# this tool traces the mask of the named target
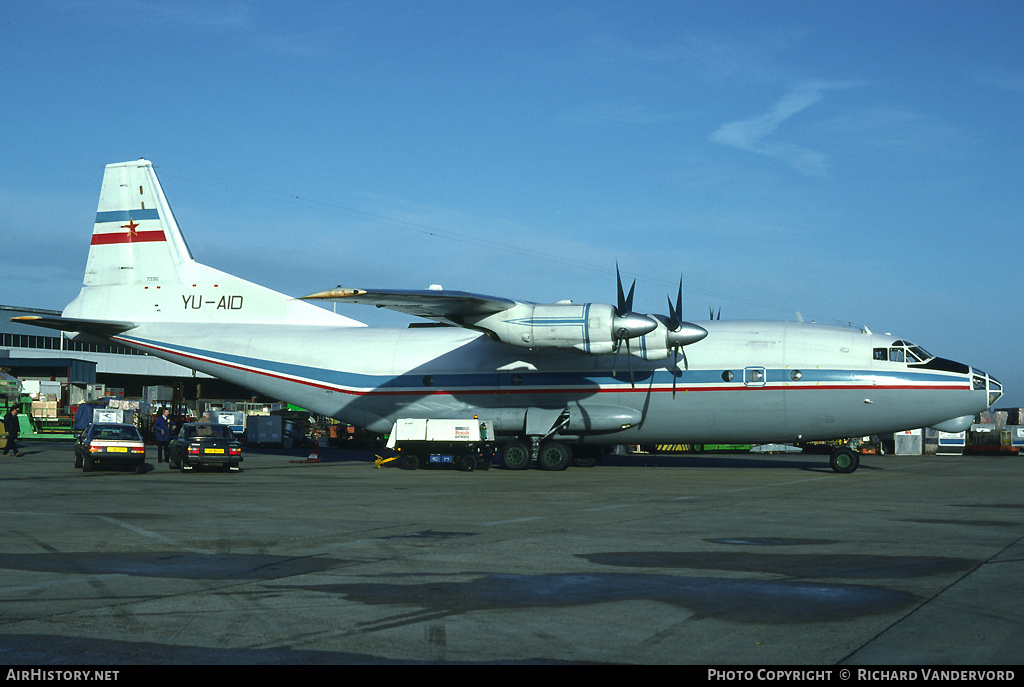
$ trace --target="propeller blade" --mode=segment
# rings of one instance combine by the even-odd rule
[[[631,388],[635,389],[635,380],[631,361],[632,357],[630,349],[630,339],[625,339],[626,344],[627,358],[627,362],[630,376],[631,384]]]
[[[635,287],[635,278],[632,283],[628,295],[624,295],[621,278],[618,265],[616,263],[617,287],[617,315],[620,317],[626,317],[632,310],[632,305]]]
[[[675,306],[671,303],[671,299],[667,297],[669,309],[669,329],[673,331],[678,329],[682,322],[682,298],[683,286],[682,279],[681,277]]]
[[[674,360],[675,370],[672,371],[673,378],[672,393],[672,398],[675,399],[676,395],[676,390],[678,375],[678,355],[681,347],[675,346],[674,349]]]
[[[627,339],[644,336],[657,328],[657,323],[652,318],[632,312],[633,299],[635,290],[635,279],[631,285],[628,294],[624,292],[619,268],[616,263],[617,289],[617,297],[616,312],[613,324],[613,328],[616,345],[623,339]]]

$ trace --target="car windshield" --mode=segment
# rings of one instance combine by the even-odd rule
[[[186,427],[186,438],[205,438],[210,437],[214,438],[227,439],[233,438],[233,434],[231,428],[223,425],[205,424],[200,425],[194,425]]]
[[[138,431],[135,427],[127,426],[100,426],[95,428],[93,435],[93,439],[106,440],[141,441],[141,437]]]

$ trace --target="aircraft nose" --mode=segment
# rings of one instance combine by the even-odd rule
[[[988,407],[991,409],[1003,394],[1003,389],[1001,383],[993,377],[985,372],[976,368],[971,368],[973,387],[975,391],[987,391],[988,397]]]
[[[1000,382],[990,375],[986,373],[981,373],[985,375],[987,390],[988,388],[989,408],[995,405],[1003,394],[1002,386]]]

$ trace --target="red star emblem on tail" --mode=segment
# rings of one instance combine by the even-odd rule
[[[130,242],[131,238],[137,236],[137,232],[135,230],[139,225],[133,221],[130,215],[129,219],[129,223],[125,225],[121,225],[122,228],[128,229],[128,237]]]

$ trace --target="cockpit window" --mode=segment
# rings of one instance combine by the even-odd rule
[[[924,349],[910,342],[902,340],[898,340],[893,342],[889,348],[873,348],[873,360],[883,361],[915,363],[923,363],[935,357],[933,356]]]
[[[908,354],[913,354],[917,361],[924,362],[934,357],[934,356],[921,347],[909,343]]]

